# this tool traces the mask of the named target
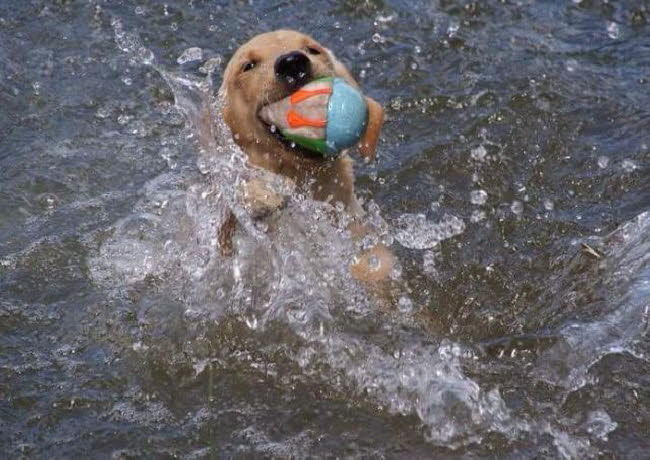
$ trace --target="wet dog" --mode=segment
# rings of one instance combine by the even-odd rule
[[[278,30],[256,36],[239,48],[227,64],[219,94],[223,101],[223,116],[233,135],[233,139],[245,153],[250,164],[283,176],[311,198],[342,207],[353,220],[350,230],[357,239],[367,231],[363,223],[363,211],[354,193],[353,162],[346,152],[331,161],[286,141],[260,118],[259,113],[264,106],[283,99],[310,81],[323,77],[341,77],[356,88],[357,83],[346,68],[331,51],[307,35],[289,30]],[[352,274],[358,279],[370,282],[379,281],[388,278],[393,265],[393,256],[385,246],[377,245],[361,255],[351,268]],[[246,204],[254,216],[262,217],[282,206],[283,200],[260,181],[255,179],[245,185]],[[367,97],[369,120],[366,131],[357,148],[360,155],[367,161],[375,159],[378,138],[383,122],[383,108],[375,101]],[[220,237],[222,247],[227,253],[235,222],[232,217],[221,230]]]

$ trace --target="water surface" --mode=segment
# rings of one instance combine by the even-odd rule
[[[650,448],[650,373],[648,331],[650,296],[650,90],[650,11],[643,1],[371,1],[135,2],[15,0],[0,4],[0,415],[0,450],[8,457],[224,457],[252,454],[272,456],[483,457],[645,457]],[[197,147],[195,117],[203,95],[218,87],[223,66],[236,47],[253,34],[281,27],[299,28],[328,45],[358,78],[365,91],[386,106],[387,118],[376,165],[357,164],[357,189],[376,233],[401,259],[394,306],[382,305],[348,276],[345,267],[359,249],[323,206],[276,186],[290,197],[286,211],[266,224],[252,221],[238,203],[237,183],[264,172],[250,170],[218,122],[215,143],[206,151]],[[235,209],[243,224],[237,235],[238,255],[224,259],[215,251],[214,235],[228,208]]]

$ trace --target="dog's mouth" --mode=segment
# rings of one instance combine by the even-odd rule
[[[265,120],[260,117],[258,112],[258,119],[270,134],[289,150],[308,159],[317,160],[324,160],[323,156],[317,152],[308,149],[285,137],[277,126],[266,122]]]

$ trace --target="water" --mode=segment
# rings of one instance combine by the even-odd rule
[[[0,450],[6,457],[141,456],[202,458],[253,454],[273,456],[497,457],[647,457],[649,430],[650,213],[648,57],[650,38],[647,7],[642,1],[486,2],[320,2],[317,16],[311,4],[299,2],[48,2],[35,0],[0,4],[0,99],[0,374]],[[201,110],[219,111],[213,96],[223,66],[238,44],[258,32],[289,26],[308,31],[333,49],[361,80],[365,90],[388,108],[377,165],[357,165],[357,187],[376,237],[352,243],[343,223],[332,220],[326,206],[296,195],[281,179],[247,167],[216,116],[212,134],[217,139],[202,151],[196,139],[206,133]],[[380,240],[399,256],[389,302],[350,279],[345,268],[361,249]],[[286,211],[262,223],[251,220],[241,202],[239,183],[263,175],[287,201]],[[223,258],[215,249],[215,232],[230,207],[241,222],[235,258]]]

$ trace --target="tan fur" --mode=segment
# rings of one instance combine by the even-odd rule
[[[301,51],[309,58],[314,78],[337,76],[345,79],[354,86],[359,86],[344,65],[335,58],[332,52],[307,35],[289,30],[278,30],[256,36],[239,48],[232,57],[225,70],[222,85],[219,92],[224,102],[223,115],[232,132],[235,142],[242,148],[251,164],[284,176],[294,182],[298,188],[310,194],[313,199],[333,203],[342,203],[349,214],[354,217],[361,217],[362,212],[354,193],[354,177],[352,160],[344,153],[333,161],[303,154],[287,146],[270,133],[267,126],[259,119],[258,113],[264,105],[280,100],[289,95],[288,91],[275,76],[274,65],[278,57],[291,51]],[[369,121],[367,131],[359,146],[359,151],[365,159],[374,159],[377,143],[383,120],[383,110],[377,102],[367,97],[369,108]],[[264,214],[282,205],[282,200],[269,190],[265,190],[264,183],[247,184],[244,196],[248,206],[256,215]],[[352,270],[355,277],[375,282],[381,273],[370,273],[367,264],[368,255],[362,255]],[[386,248],[375,250],[376,254],[383,259],[382,278],[392,265],[392,256]],[[244,73],[243,67],[249,62],[254,62],[256,67]],[[318,50],[320,54],[308,53],[308,47]]]

